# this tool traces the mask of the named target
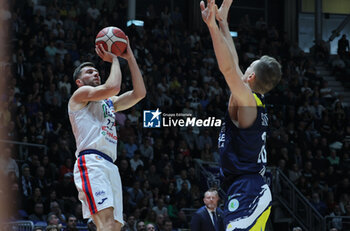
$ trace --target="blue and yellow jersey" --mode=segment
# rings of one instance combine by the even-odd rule
[[[221,170],[224,176],[239,176],[249,174],[259,173],[263,175],[267,161],[265,146],[266,142],[266,134],[268,126],[268,119],[263,96],[253,92],[257,105],[257,117],[253,124],[248,128],[243,129],[238,127],[232,122],[228,112],[226,113],[225,117],[218,140],[218,146],[221,162]]]

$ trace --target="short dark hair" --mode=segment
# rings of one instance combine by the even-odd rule
[[[256,89],[253,89],[259,93],[264,94],[268,92],[274,88],[279,82],[281,78],[282,73],[281,69],[281,65],[279,63],[275,58],[268,56],[265,55],[260,58],[258,63],[254,66],[254,71],[256,76],[256,80],[254,88]]]
[[[90,66],[95,68],[95,64],[91,62],[83,62],[85,63],[81,63],[74,71],[73,75],[73,79],[74,83],[76,79],[78,79],[79,75],[80,77],[81,71],[82,69],[87,66]]]

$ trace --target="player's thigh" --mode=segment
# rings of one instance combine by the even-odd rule
[[[270,214],[271,210],[271,206],[269,206],[268,209],[265,210],[260,216],[257,220],[256,222],[250,230],[251,231],[264,231],[265,229],[266,224]]]
[[[96,157],[96,155],[88,155],[78,158],[75,166],[74,177],[75,183],[79,193],[79,198],[83,203],[83,210],[84,218],[90,217],[90,214],[96,214],[97,212],[109,207],[113,207],[113,194],[108,174],[109,169],[106,166],[105,160]]]
[[[114,219],[121,223],[124,223],[123,216],[123,211],[122,184],[118,168],[116,165],[112,165],[114,166],[110,166],[110,173],[109,177],[113,194],[113,199],[114,215]]]
[[[267,184],[262,180],[258,177],[252,176],[247,176],[249,177],[242,178],[234,182],[227,192],[227,199],[225,203],[224,212],[224,222],[226,231],[243,230],[251,230],[254,226],[259,220],[259,224],[263,222],[265,217],[265,223],[266,223],[269,213],[268,207],[269,208],[272,199],[271,192]],[[266,209],[268,212],[265,213]]]

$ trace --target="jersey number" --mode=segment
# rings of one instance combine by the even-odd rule
[[[108,121],[107,126],[109,130],[112,130],[113,126],[114,126],[114,122],[109,119],[107,119]]]
[[[266,132],[264,132],[261,137],[263,142],[263,145],[259,154],[257,163],[267,163],[267,155],[265,147],[266,143]]]

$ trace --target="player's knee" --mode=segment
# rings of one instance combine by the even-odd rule
[[[112,231],[116,230],[116,223],[113,218],[113,217],[111,218],[107,218],[103,221],[105,222],[101,222],[100,227],[99,227],[101,231],[103,230],[103,231],[107,230],[105,231]]]

